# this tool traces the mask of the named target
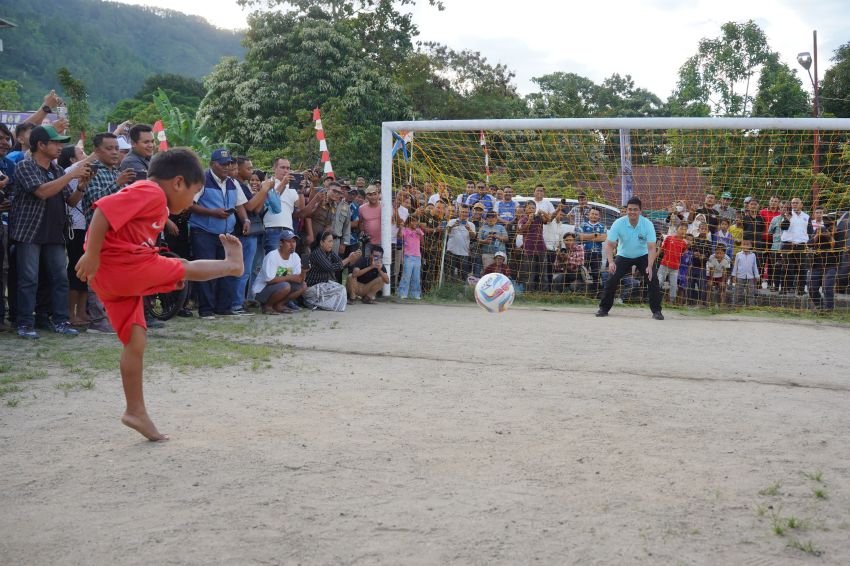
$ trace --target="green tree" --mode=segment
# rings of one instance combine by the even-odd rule
[[[73,136],[77,136],[89,130],[90,130],[89,121],[88,89],[82,81],[74,77],[66,67],[62,67],[57,70],[57,79],[64,92],[67,103],[69,126]]]
[[[166,73],[153,75],[147,78],[138,92],[131,98],[123,99],[117,103],[107,116],[107,122],[118,123],[130,119],[137,123],[152,123],[161,117],[154,101],[154,97],[160,90],[168,95],[170,104],[180,109],[184,113],[194,117],[202,100],[206,94],[206,90],[202,82],[196,79],[179,75]]]
[[[810,107],[808,98],[800,80],[788,65],[779,61],[778,53],[772,53],[762,68],[758,85],[758,92],[753,105],[753,115],[768,117],[800,117],[808,114]]]
[[[526,98],[532,116],[542,118],[558,117],[569,118],[593,116],[597,109],[597,93],[598,87],[591,79],[572,73],[556,72],[539,77],[535,77],[531,80],[538,86],[539,92],[529,94]]]
[[[167,137],[170,145],[175,146],[191,147],[201,156],[202,160],[207,160],[211,155],[213,150],[222,143],[213,144],[206,126],[206,121],[187,114],[178,106],[172,103],[167,93],[160,88],[153,96],[153,100],[165,128]]]
[[[719,115],[747,115],[753,99],[750,93],[751,79],[768,60],[771,53],[764,33],[758,25],[751,20],[744,23],[728,22],[721,27],[721,35],[715,38],[704,38],[700,40],[697,53],[685,62],[679,72],[679,81],[671,101],[671,109],[675,112],[684,112],[688,115],[696,115],[710,105],[713,113]]]
[[[22,86],[15,80],[0,80],[0,109],[11,110],[21,110],[22,108],[19,92]]]
[[[819,99],[824,112],[839,117],[850,117],[850,42],[838,47],[831,59],[834,64],[824,75],[820,88],[820,95]]]

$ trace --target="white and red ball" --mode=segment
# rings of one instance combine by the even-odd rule
[[[500,313],[506,311],[513,303],[515,296],[515,290],[513,285],[509,278],[503,274],[499,273],[492,273],[484,275],[477,283],[474,292],[477,304],[489,313]]]

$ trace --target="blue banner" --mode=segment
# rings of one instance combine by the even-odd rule
[[[633,195],[633,176],[631,154],[630,129],[619,129],[621,167],[621,205],[625,206],[627,202]]]

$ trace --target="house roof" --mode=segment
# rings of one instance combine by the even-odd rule
[[[632,180],[633,184],[633,195],[639,197],[645,210],[663,210],[670,206],[675,199],[682,199],[687,203],[701,205],[708,183],[701,175],[697,167],[648,166],[638,166],[633,168]],[[601,194],[604,201],[616,205],[620,204],[622,174],[595,181],[579,181],[576,185]]]

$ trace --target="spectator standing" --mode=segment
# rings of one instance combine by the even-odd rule
[[[782,201],[780,204],[780,214],[774,217],[771,221],[767,229],[770,247],[764,253],[768,263],[771,267],[766,274],[766,279],[769,285],[770,290],[777,290],[783,285],[783,274],[785,262],[782,256],[782,243],[781,236],[783,231],[781,227],[781,222],[786,214],[791,211],[788,202]]]
[[[468,196],[465,203],[470,207],[474,207],[479,202],[484,208],[484,213],[494,210],[495,206],[495,197],[488,192],[486,184],[480,180],[475,186],[476,192]]]
[[[687,227],[689,224],[688,219],[689,221],[690,212],[687,208],[686,203],[682,200],[676,200],[668,209],[668,214],[664,222],[669,226],[668,235],[676,234],[678,226],[684,223]]]
[[[365,233],[368,237],[369,241],[364,250],[364,256],[370,255],[371,247],[381,243],[381,196],[378,187],[373,184],[367,187],[365,191],[367,202],[359,207],[360,227],[361,233]]]
[[[759,258],[760,265],[765,273],[768,280],[777,282],[777,287],[780,283],[784,276],[785,266],[785,261],[781,254],[773,254],[769,251],[771,248],[771,236],[769,233],[769,228],[773,219],[782,215],[780,198],[776,196],[770,196],[767,207],[762,209],[758,213],[763,221],[763,231],[758,240],[753,240],[753,248]]]
[[[585,251],[585,259],[586,265],[597,288],[601,285],[601,267],[603,254],[602,250],[603,244],[607,238],[605,225],[600,221],[601,215],[598,209],[592,208],[588,214],[588,220],[579,227],[579,240],[584,243]]]
[[[17,291],[18,295],[17,332],[20,337],[30,339],[40,338],[34,327],[34,312],[40,269],[42,265],[46,269],[50,286],[54,332],[74,337],[79,333],[69,324],[67,261],[64,235],[65,205],[76,206],[82,197],[79,186],[73,192],[68,185],[71,180],[90,177],[89,165],[85,163],[68,174],[54,162],[70,138],[59,134],[52,126],[40,126],[33,129],[29,139],[31,155],[16,166],[14,195],[10,211],[10,240],[15,241],[18,280]]]
[[[700,305],[705,304],[706,296],[706,276],[705,271],[707,263],[712,253],[712,243],[709,232],[709,226],[706,222],[699,226],[699,234],[694,240],[692,262],[691,279],[688,283],[689,290],[693,295],[693,299]]]
[[[709,191],[705,195],[703,206],[695,211],[697,215],[701,214],[705,216],[705,220],[708,224],[710,234],[713,235],[718,228],[720,215],[718,210],[715,208],[716,200],[716,196],[714,193]]]
[[[226,252],[218,235],[234,233],[238,219],[243,227],[242,236],[250,232],[250,224],[244,206],[248,200],[236,182],[228,176],[230,165],[236,161],[228,149],[217,149],[212,154],[209,167],[204,176],[204,187],[194,196],[194,203],[190,208],[190,235],[194,259],[223,260]],[[199,316],[205,320],[214,320],[216,314],[223,316],[234,316],[232,306],[236,300],[236,293],[239,277],[229,276],[197,283],[199,294]]]
[[[733,250],[730,257],[734,259],[740,249],[743,236],[743,212],[740,211],[736,213],[736,217],[729,229],[729,233],[733,240]]]
[[[69,321],[74,327],[88,326],[90,321],[86,311],[86,306],[88,295],[88,288],[86,283],[80,280],[75,271],[76,262],[82,257],[87,224],[82,208],[82,199],[74,206],[66,206],[66,212],[70,221],[66,235],[66,249],[68,256],[68,265],[67,272],[69,284],[68,306],[69,310]],[[62,150],[56,163],[67,172],[77,163],[81,163],[85,156],[81,148],[77,146],[66,146]],[[72,179],[69,184],[71,190],[76,190],[80,181],[79,179]],[[0,294],[0,303],[3,298]],[[85,186],[81,190],[85,190]]]
[[[249,157],[236,157],[236,181],[246,200],[244,208],[248,222],[247,227],[241,222],[236,223],[234,234],[238,237],[242,245],[244,266],[243,275],[237,279],[235,296],[231,309],[234,314],[241,315],[251,314],[245,310],[245,300],[249,298],[248,291],[252,289],[254,273],[253,268],[258,249],[260,249],[265,231],[262,214],[265,210],[269,191],[272,190],[272,183],[260,183],[256,191],[252,190],[250,184],[254,174],[253,162]]]
[[[616,219],[608,233],[605,250],[610,276],[605,284],[599,309],[596,314],[597,317],[605,317],[613,305],[615,292],[621,279],[635,268],[645,279],[649,288],[649,301],[654,320],[663,320],[660,285],[653,273],[656,256],[656,234],[654,226],[651,221],[642,216],[642,204],[639,198],[633,196],[627,203],[626,210],[627,216]]]
[[[459,213],[460,206],[466,203],[469,198],[475,193],[475,184],[472,180],[467,180],[465,186],[465,193],[462,193],[457,196],[455,204],[455,211]]]
[[[577,227],[581,226],[585,223],[589,221],[589,214],[592,208],[588,203],[588,199],[586,193],[582,192],[579,192],[577,198],[578,204],[572,207],[567,216],[567,222]]]
[[[834,309],[834,301],[836,277],[840,261],[841,251],[836,249],[834,239],[828,231],[820,230],[813,237],[811,243],[811,251],[812,263],[808,285],[809,295],[815,311],[820,313],[829,312]]]
[[[547,218],[555,214],[555,207],[550,201],[545,198],[545,189],[543,185],[537,185],[534,190],[533,197],[533,201],[536,207],[536,211],[543,212],[547,215]]]
[[[796,292],[797,296],[803,294],[805,282],[805,272],[803,261],[807,243],[814,232],[810,216],[802,210],[802,200],[796,197],[791,200],[791,210],[783,214],[780,222],[782,250],[784,256],[785,272],[783,280],[783,292],[788,293]]]
[[[726,218],[722,217],[719,222],[718,229],[712,236],[712,247],[714,251],[720,243],[725,246],[726,254],[730,259],[730,263],[734,256],[732,251],[734,247],[734,239],[729,230],[730,221]]]
[[[462,281],[471,273],[470,251],[472,242],[476,236],[476,231],[474,225],[469,219],[469,207],[463,203],[459,210],[459,217],[448,221],[445,227],[448,233],[446,247],[447,264],[446,269],[449,275],[456,274],[456,279]]]
[[[736,256],[732,271],[732,277],[735,282],[735,296],[734,303],[740,306],[743,302],[747,306],[754,306],[756,285],[760,278],[757,256],[752,251],[752,245],[751,241],[745,238],[742,242],[742,250]]]
[[[551,220],[549,214],[543,209],[547,208],[543,206],[538,207],[534,201],[527,201],[525,207],[525,216],[518,221],[517,229],[518,235],[522,236],[523,264],[522,270],[525,277],[525,286],[527,291],[544,291],[548,290],[550,282],[546,280],[546,272],[547,252],[546,245],[543,235],[543,226]],[[551,203],[542,201],[552,207]]]
[[[132,169],[135,173],[135,179],[146,179],[147,173],[154,150],[154,138],[151,126],[144,124],[138,124],[130,128],[130,136],[131,148],[129,152],[122,160],[119,167],[121,171]]]
[[[494,260],[496,251],[506,252],[506,245],[509,236],[507,231],[503,225],[498,223],[497,213],[494,210],[487,213],[485,223],[478,232],[477,238],[480,245],[481,259],[483,269],[486,269]]]
[[[714,205],[714,209],[718,212],[720,220],[726,218],[730,226],[735,220],[737,212],[735,208],[730,205],[732,198],[732,193],[726,191],[721,194],[721,202]],[[730,254],[732,248],[730,246]]]
[[[5,278],[2,273],[8,243],[7,224],[7,218],[11,203],[9,198],[14,182],[14,176],[15,162],[7,157],[12,148],[13,134],[5,124],[0,123],[0,215],[2,219],[0,223],[0,331],[9,331],[5,323],[6,311],[5,297],[6,293]]]
[[[679,272],[682,256],[689,247],[685,238],[687,231],[685,224],[679,224],[675,235],[668,236],[663,240],[661,248],[662,257],[657,275],[660,284],[669,283],[669,302],[672,304],[677,302]]]
[[[288,159],[280,157],[273,161],[274,184],[267,197],[268,209],[263,217],[264,227],[264,251],[266,255],[271,252],[279,249],[280,234],[285,227],[295,231],[294,219],[296,210],[303,210],[305,206],[303,195],[299,192],[301,188],[292,186],[291,165]]]
[[[409,216],[402,231],[404,262],[404,271],[398,289],[398,296],[402,299],[412,298],[420,301],[422,292],[421,281],[421,268],[422,262],[421,251],[424,232],[419,226],[419,222],[416,216]]]
[[[726,246],[722,243],[718,243],[715,248],[713,254],[709,259],[706,265],[706,271],[708,302],[709,306],[712,303],[714,295],[714,289],[718,289],[718,306],[725,304],[727,274],[731,266],[730,260],[726,255]]]
[[[692,278],[693,251],[691,249],[694,243],[694,237],[690,234],[685,234],[685,241],[687,245],[680,259],[677,283],[682,292],[679,296],[678,304],[687,304],[691,290],[688,286]]]

